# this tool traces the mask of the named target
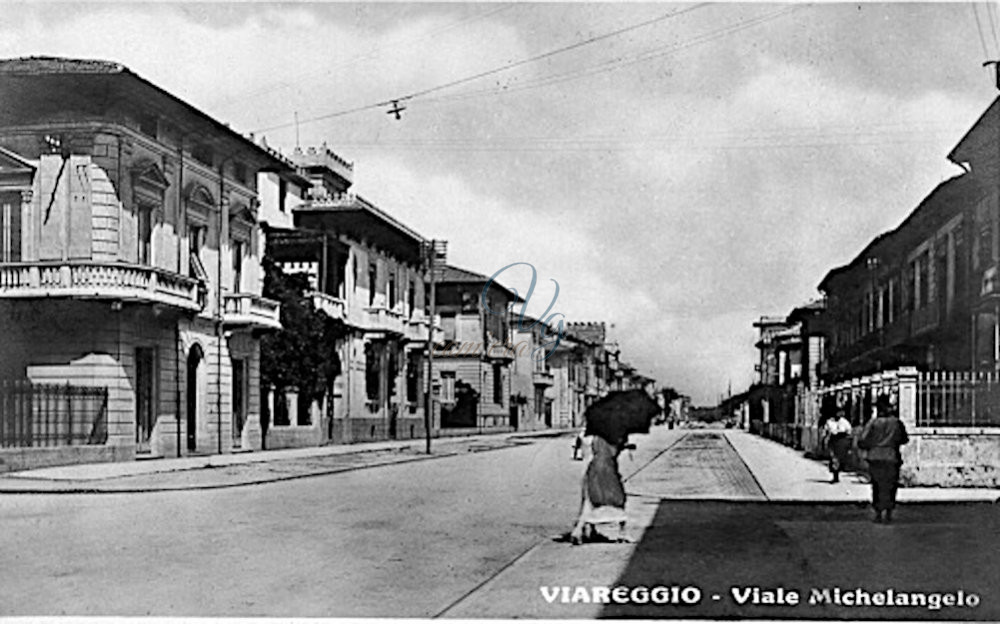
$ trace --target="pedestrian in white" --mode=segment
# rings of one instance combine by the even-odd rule
[[[846,416],[844,410],[838,410],[835,416],[827,421],[824,428],[824,436],[830,453],[829,468],[832,475],[832,483],[839,483],[839,474],[846,463],[848,453],[851,446],[851,439],[852,427]]]

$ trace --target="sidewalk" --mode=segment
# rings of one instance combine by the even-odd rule
[[[389,441],[219,455],[63,466],[0,474],[0,494],[55,493],[129,493],[213,489],[269,483],[374,467],[435,459],[532,443],[530,439],[572,435],[575,431],[551,430],[547,431],[487,434],[432,439],[432,455],[425,454],[424,440]],[[647,436],[642,436],[635,457],[620,467],[630,489],[639,489],[643,495],[667,499],[762,500],[781,502],[841,503],[863,504],[870,500],[870,485],[853,473],[843,473],[839,484],[832,484],[825,462],[808,459],[801,452],[741,430],[656,428]],[[707,482],[698,459],[691,457],[689,466],[671,464],[671,448],[689,433],[711,433],[724,437],[745,465],[749,476],[741,481],[739,474],[727,469],[719,487]],[[915,487],[899,489],[898,500],[902,503],[933,502],[1000,502],[1000,489]]]
[[[945,505],[917,506],[917,502],[996,503],[1000,490],[948,488],[902,488],[899,493],[904,521],[888,527],[872,523],[867,510],[857,508],[870,502],[870,486],[851,474],[841,474],[841,483],[832,486],[825,462],[808,459],[801,452],[743,431],[717,428],[657,429],[631,440],[639,446],[634,459],[621,461],[621,472],[626,481],[629,544],[595,543],[576,548],[553,536],[539,540],[516,560],[437,616],[465,619],[591,619],[628,617],[649,620],[728,619],[805,620],[870,620],[888,617],[873,611],[798,611],[776,604],[734,605],[729,597],[732,587],[822,587],[854,583],[850,587],[880,586],[888,568],[892,579],[922,578],[937,562],[946,570],[975,559],[970,554],[984,549],[976,530],[989,531],[990,524],[978,525],[971,518],[992,517],[992,505],[974,514]],[[544,594],[566,588],[572,597],[579,588],[651,587],[694,587],[704,592],[704,601],[690,607],[680,603],[616,605]],[[890,562],[889,566],[863,563],[872,552]],[[976,585],[962,578],[959,587]],[[605,534],[614,535],[614,527],[604,527]]]
[[[529,432],[486,434],[432,439],[432,454],[426,455],[426,440],[389,441],[216,455],[60,466],[0,474],[0,494],[54,493],[58,494],[123,493],[214,489],[276,482],[386,465],[429,460],[532,443],[530,439],[571,435],[573,431],[548,430]]]
[[[833,485],[825,462],[809,459],[801,452],[743,430],[725,430],[726,437],[746,464],[768,500],[786,502],[843,502],[864,503],[871,500],[871,485],[852,473],[842,473],[839,483]],[[901,487],[898,492],[897,500],[902,503],[933,502],[998,502],[1000,498],[1000,489],[969,488]]]

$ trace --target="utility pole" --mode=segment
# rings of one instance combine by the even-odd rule
[[[426,390],[424,400],[424,415],[426,446],[426,453],[431,455],[431,432],[433,417],[433,363],[434,341],[434,320],[436,312],[436,277],[438,260],[445,261],[447,249],[447,241],[431,240],[426,243],[425,250],[425,258],[430,276],[430,294],[428,314],[427,365],[427,371]]]

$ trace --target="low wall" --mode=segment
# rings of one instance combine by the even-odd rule
[[[134,447],[115,445],[84,446],[9,448],[0,449],[0,473],[84,463],[100,463],[120,461],[130,461],[135,459]]]
[[[394,438],[390,436],[390,427],[388,422],[381,418],[338,418],[333,420],[333,444],[345,444],[377,441],[419,439],[425,439],[425,426],[423,417],[421,416],[399,418],[396,423]],[[432,438],[440,435],[432,429]]]
[[[323,443],[323,433],[319,426],[273,426],[267,430],[266,448],[271,450],[317,446]]]
[[[909,430],[910,443],[902,447],[903,463],[901,471],[901,482],[908,486],[965,487],[1000,487],[1000,429],[974,428],[918,428]],[[802,432],[803,447],[807,456],[818,459],[826,459],[830,452],[819,443],[821,432],[815,427],[803,427]],[[855,426],[853,443],[847,469],[868,471],[863,452],[855,445],[862,428]],[[768,438],[765,425],[758,432]]]
[[[508,425],[507,426],[481,427],[444,428],[440,432],[440,437],[459,437],[498,433],[512,433],[516,431]]]
[[[425,439],[425,427],[423,417],[418,418],[400,418],[397,423],[396,432],[396,438],[401,440],[410,439]]]
[[[920,428],[910,432],[910,442],[902,448],[903,460],[901,479],[904,485],[954,487],[1000,487],[1000,429],[937,428],[933,429]]]
[[[765,423],[758,420],[751,421],[750,432],[758,435],[796,449],[802,449],[802,442],[803,426],[792,423]]]

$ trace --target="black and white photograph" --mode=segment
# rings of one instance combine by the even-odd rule
[[[998,621],[1000,610],[1000,2],[270,2],[0,2],[0,581],[0,622],[123,621],[550,620],[777,621]]]

